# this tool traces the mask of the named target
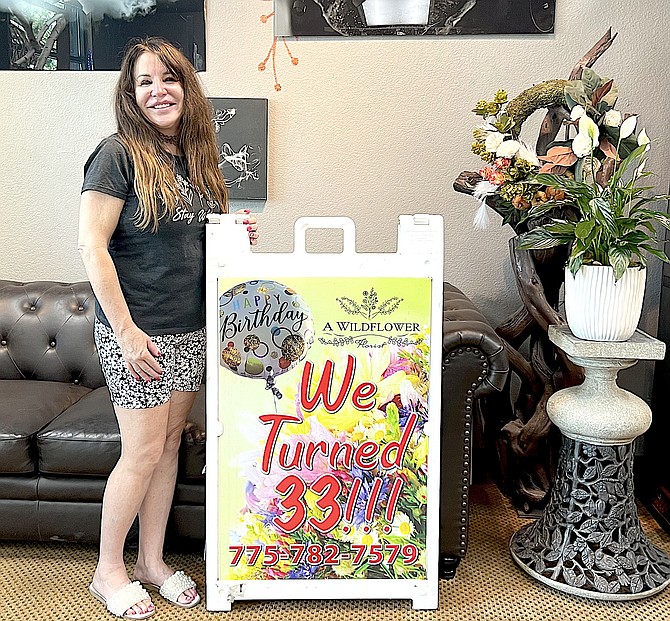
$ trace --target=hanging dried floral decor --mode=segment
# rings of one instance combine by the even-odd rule
[[[286,41],[286,37],[273,36],[273,40],[266,56],[258,65],[258,70],[262,72],[266,70],[268,61],[271,61],[274,80],[274,85],[275,91],[279,92],[282,88],[278,79],[276,63],[277,43],[280,38],[293,65],[298,65],[299,61],[297,57],[292,54]],[[275,11],[270,12],[272,13],[260,15],[260,20],[263,24],[267,24],[270,20],[275,17]],[[262,0],[267,2],[268,1],[272,2],[274,0]]]

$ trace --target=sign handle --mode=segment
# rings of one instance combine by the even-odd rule
[[[355,226],[353,220],[347,217],[301,217],[296,221],[294,229],[294,238],[295,240],[294,253],[302,255],[307,254],[306,245],[306,231],[309,229],[339,229],[343,230],[343,250],[342,254],[355,254]]]

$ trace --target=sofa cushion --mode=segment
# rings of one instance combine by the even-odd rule
[[[37,435],[37,446],[39,453],[39,469],[42,474],[61,476],[65,475],[108,476],[120,456],[120,436],[117,422],[107,387],[102,387],[91,392],[56,418]],[[203,470],[205,461],[205,387],[202,386],[187,421],[180,453],[179,478],[204,480]]]
[[[26,380],[0,380],[0,460],[0,473],[33,473],[36,469],[36,449],[34,444],[35,434],[41,430],[60,414],[90,392],[88,388],[67,383]]]
[[[184,482],[182,483],[178,482],[175,489],[173,504],[176,505],[190,505],[205,505],[205,486],[204,481],[200,482]]]
[[[86,502],[94,502],[101,503],[107,481],[106,477],[76,477],[66,476],[62,477],[50,476],[40,476],[37,491],[37,498],[41,501]]]
[[[39,454],[39,469],[42,474],[105,476],[111,472],[120,455],[120,434],[107,387],[102,387],[92,391],[56,418],[37,435],[37,446]]]
[[[105,384],[96,351],[93,335],[93,326],[95,300],[89,282],[61,283],[48,281],[23,283],[14,281],[0,280],[0,379],[23,379],[66,382],[97,389]]]
[[[29,500],[38,500],[38,491],[37,493],[39,478],[37,475],[0,475],[0,498],[8,499]]]

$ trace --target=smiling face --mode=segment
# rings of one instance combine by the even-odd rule
[[[163,134],[173,136],[178,133],[183,111],[184,92],[182,85],[174,74],[170,72],[153,52],[145,52],[139,56],[135,65],[133,74],[135,87],[135,100],[144,117]]]

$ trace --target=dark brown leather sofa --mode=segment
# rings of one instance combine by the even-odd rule
[[[100,367],[93,338],[94,297],[89,283],[19,282],[0,280],[0,540],[55,540],[95,542],[99,536],[101,502],[106,479],[120,454],[118,429]],[[442,432],[440,546],[441,576],[450,578],[467,549],[468,498],[473,436],[473,404],[477,398],[503,388],[507,373],[507,359],[501,343],[493,329],[465,295],[447,283],[444,290]],[[205,388],[201,390],[184,432],[177,483],[169,529],[170,538],[202,544],[204,537]]]

